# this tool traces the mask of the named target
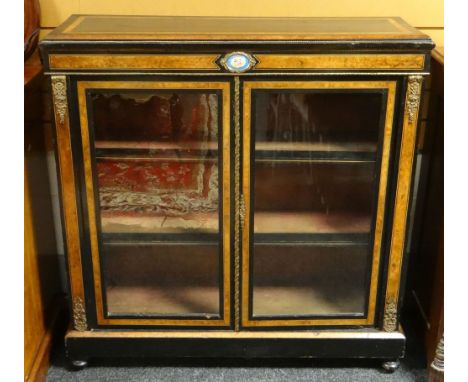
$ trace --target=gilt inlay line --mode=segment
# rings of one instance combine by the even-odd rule
[[[239,282],[240,272],[240,242],[239,238],[240,232],[240,115],[239,111],[240,103],[240,84],[239,77],[235,76],[235,87],[234,91],[235,99],[234,98],[235,104],[234,111],[235,127],[234,131],[235,137],[235,170],[234,178],[235,184],[235,214],[234,219],[235,229],[234,258],[235,266],[234,273],[235,289],[234,293],[235,307],[235,330],[239,332],[240,324],[240,286]]]

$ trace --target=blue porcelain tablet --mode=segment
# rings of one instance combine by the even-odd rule
[[[251,68],[256,64],[256,60],[249,54],[241,52],[234,52],[228,54],[221,60],[221,64],[228,70],[232,72],[238,72],[238,73],[247,71]]]

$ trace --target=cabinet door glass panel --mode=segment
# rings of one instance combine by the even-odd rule
[[[223,91],[214,89],[181,89],[179,84],[174,90],[167,84],[160,89],[130,89],[125,87],[114,89],[86,89],[89,131],[94,168],[94,182],[104,313],[108,318],[160,318],[169,319],[165,324],[171,323],[170,319],[220,320],[226,312],[226,302],[225,262],[223,236],[224,226],[222,197],[224,160],[221,147],[230,142],[223,142]]]
[[[260,244],[255,244],[254,269],[254,289],[253,300],[254,314],[260,316],[303,315],[323,315],[346,314],[350,312],[360,312],[364,310],[366,297],[362,292],[366,287],[368,269],[362,265],[367,263],[367,249],[365,244],[346,245],[317,243],[303,243],[299,245],[294,243],[274,244]]]
[[[205,313],[205,317],[216,316],[220,311],[219,280],[218,247],[215,243],[200,243],[196,245],[192,243],[145,243],[135,244],[111,242],[105,245],[103,257],[104,262],[107,303],[108,311],[112,314],[130,315],[135,314],[144,314],[148,315],[161,314],[180,314]]]
[[[180,93],[100,93],[92,95],[93,119],[97,173],[102,233],[219,233],[218,144],[218,95],[202,93],[187,94]]]
[[[382,90],[331,89],[256,89],[252,84],[251,99],[251,122],[254,153],[252,166],[251,193],[253,243],[251,257],[250,316],[253,320],[286,319],[305,317],[313,319],[366,317],[371,273],[374,212],[377,198],[379,170],[378,161],[380,141],[385,120],[386,97]]]

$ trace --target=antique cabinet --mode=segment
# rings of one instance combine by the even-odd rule
[[[73,16],[46,37],[40,45],[47,74],[51,75],[68,265],[73,326],[66,335],[67,354],[76,366],[84,366],[89,358],[111,356],[326,357],[365,357],[383,359],[386,370],[394,370],[404,353],[405,336],[398,322],[406,260],[405,249],[420,95],[433,44],[430,39],[398,18],[265,18]]]

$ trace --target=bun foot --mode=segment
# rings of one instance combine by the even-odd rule
[[[386,373],[392,373],[394,372],[400,367],[400,363],[399,360],[394,360],[390,361],[386,361],[382,363],[382,367]]]
[[[74,371],[78,371],[83,369],[88,366],[88,361],[82,360],[71,360],[70,363],[70,369]]]

